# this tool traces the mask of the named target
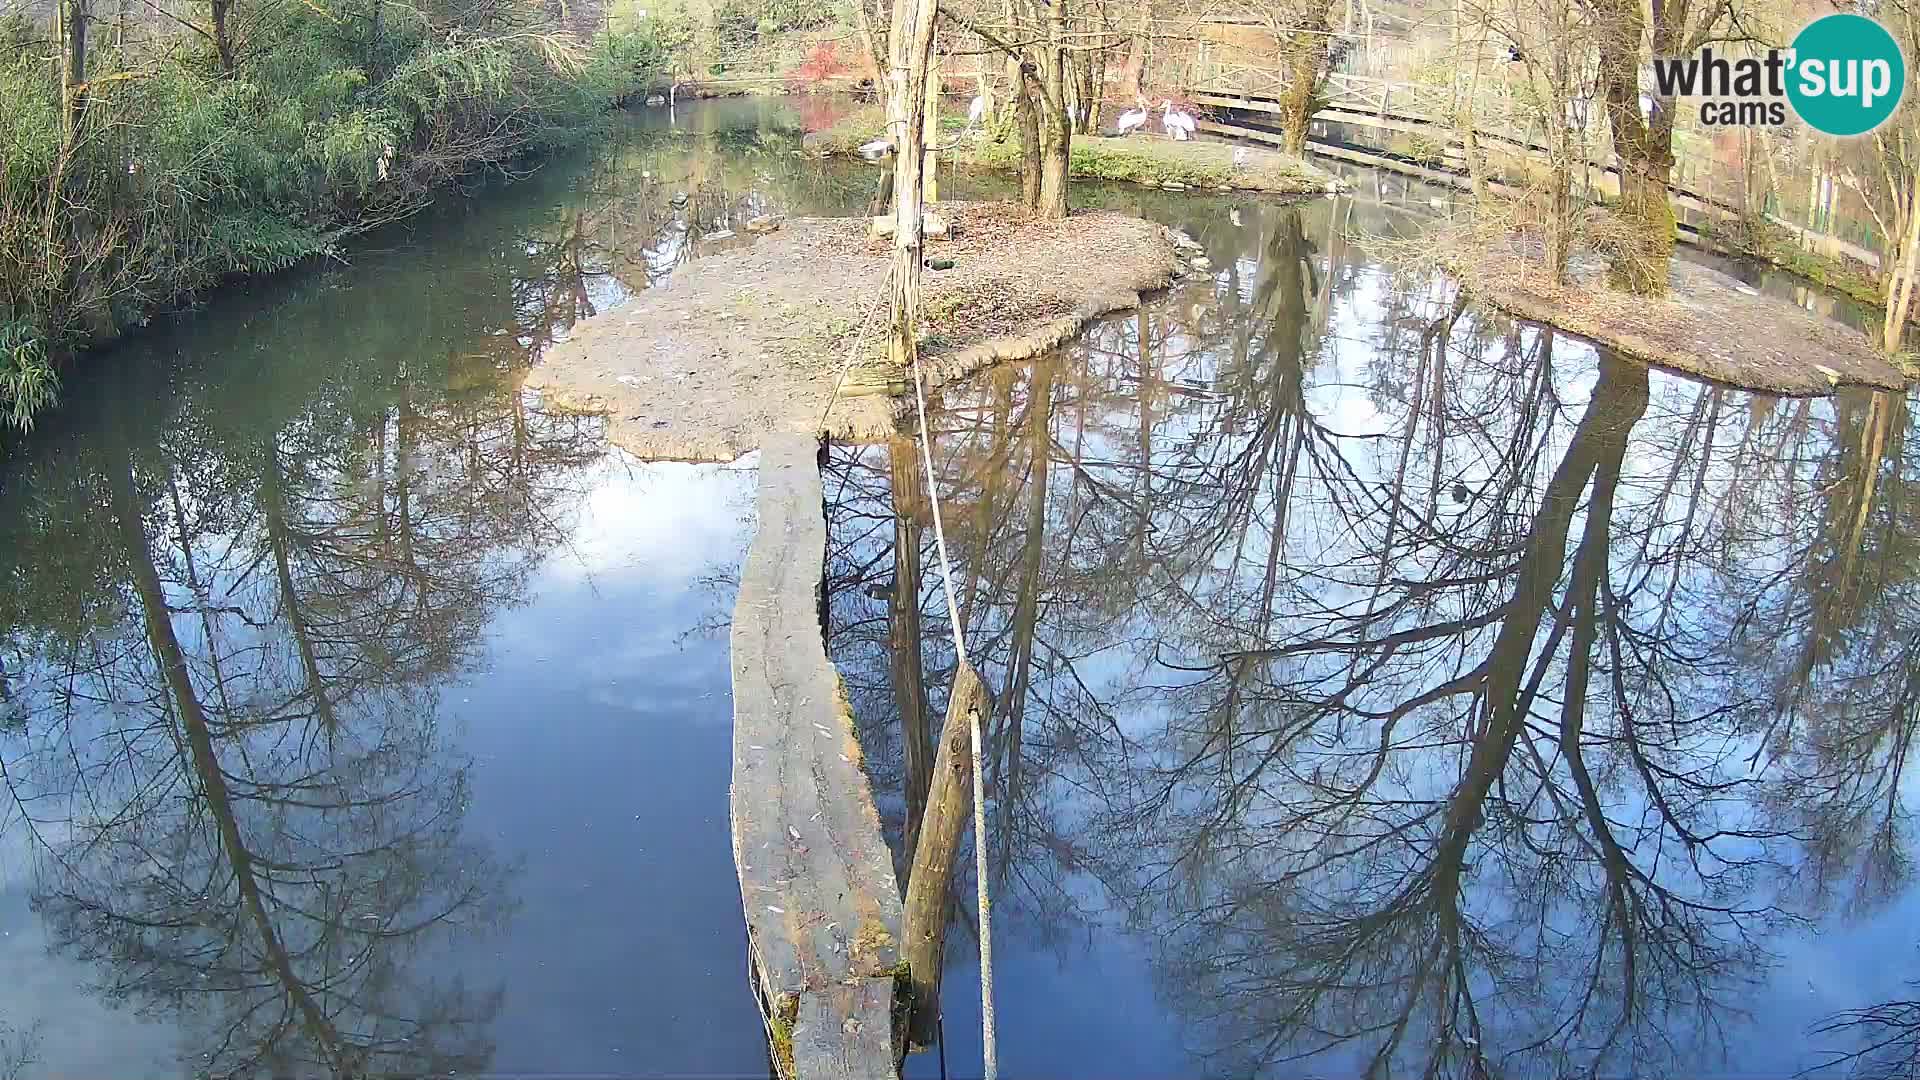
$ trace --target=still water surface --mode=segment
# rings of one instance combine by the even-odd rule
[[[1911,566],[1912,411],[1896,394],[1792,401],[1716,388],[1601,355],[1583,343],[1462,304],[1444,282],[1396,280],[1366,256],[1366,237],[1389,231],[1389,207],[1366,195],[1187,220],[1221,269],[1130,316],[1108,320],[1062,354],[995,370],[943,396],[932,423],[939,488],[970,651],[999,696],[986,735],[1002,1055],[1045,1075],[1790,1076],[1870,1039],[1893,1038],[1879,1059],[1907,1060],[1917,1044],[1910,1008],[1878,1028],[1814,1032],[1833,1013],[1907,999],[1919,966],[1907,755],[1920,721],[1920,607]],[[909,821],[916,779],[900,718],[939,714],[954,661],[927,503],[908,444],[837,451],[831,478],[830,649],[847,677],[896,839]],[[954,926],[947,988],[949,1061],[978,1060],[978,1005],[970,904]]]
[[[1905,401],[1884,395],[1784,402],[1651,374],[1381,272],[1363,240],[1428,207],[1427,191],[1365,175],[1355,198],[1297,206],[1091,187],[1077,197],[1178,223],[1206,242],[1216,270],[1056,357],[987,373],[939,402],[935,446],[970,639],[999,694],[990,764],[1003,1060],[1022,1076],[1362,1075],[1377,1059],[1390,1074],[1789,1074],[1850,1037],[1805,1034],[1819,1016],[1900,997],[1915,963],[1904,755],[1915,721]],[[856,213],[873,173],[793,155],[834,104],[733,103],[638,116],[600,151],[368,238],[350,262],[253,285],[114,351],[0,467],[0,971],[0,1077],[454,1073],[766,1075],[727,840],[727,618],[752,518],[753,467],[640,463],[605,445],[599,423],[546,410],[517,377],[578,319],[628,301],[756,213]],[[951,660],[923,497],[895,471],[906,446],[836,451],[830,476],[829,643],[847,678],[895,842],[908,818],[901,717],[939,708]],[[951,931],[947,1064],[963,1076],[979,1061],[968,904]]]

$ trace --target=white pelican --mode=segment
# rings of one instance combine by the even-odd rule
[[[1145,105],[1141,104],[1135,108],[1120,115],[1116,122],[1117,134],[1123,137],[1143,127],[1148,121],[1150,114]]]
[[[1190,114],[1176,109],[1171,99],[1164,99],[1162,105],[1163,113],[1162,122],[1163,130],[1177,141],[1185,141],[1192,138],[1197,127],[1197,120]]]

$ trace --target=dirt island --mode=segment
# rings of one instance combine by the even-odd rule
[[[725,462],[757,447],[768,432],[813,432],[855,441],[885,440],[912,399],[900,397],[906,375],[886,363],[885,302],[891,240],[871,238],[866,218],[788,220],[741,248],[694,259],[664,286],[583,322],[528,375],[528,384],[558,407],[607,414],[611,441],[639,457]],[[971,203],[937,206],[952,238],[927,244],[929,266],[923,278],[923,365],[933,385],[964,376],[995,361],[1022,358],[1056,347],[1101,314],[1137,306],[1141,293],[1168,286],[1182,268],[1181,247],[1192,243],[1163,226],[1114,212],[1088,211],[1046,221],[1012,205]]]

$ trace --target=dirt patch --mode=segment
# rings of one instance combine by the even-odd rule
[[[770,431],[823,432],[855,442],[888,438],[911,401],[898,398],[906,376],[884,360],[884,291],[891,242],[869,240],[867,219],[793,219],[747,248],[695,259],[660,288],[582,323],[529,374],[528,383],[561,407],[607,414],[612,441],[644,458],[725,461],[754,449]],[[1005,204],[943,204],[936,210],[952,225],[953,240],[928,243],[928,258],[953,260],[952,269],[925,271],[923,361],[935,386],[1003,359],[1019,359],[1056,347],[1100,314],[1138,305],[1140,293],[1168,285],[1176,271],[1173,234],[1162,226],[1113,212],[1084,212],[1060,221],[1043,221]],[[870,310],[872,314],[854,370],[836,399],[834,390]]]
[[[1477,244],[1464,237],[1444,240],[1439,260],[1471,294],[1502,310],[1575,333],[1641,361],[1739,387],[1795,395],[1824,394],[1847,384],[1903,391],[1909,383],[1904,373],[1878,354],[1863,334],[1757,291],[1718,271],[1677,258],[1672,261],[1667,295],[1656,300],[1633,297],[1608,287],[1604,264],[1598,255],[1583,252],[1571,261],[1567,285],[1555,286],[1541,261],[1516,243]]]

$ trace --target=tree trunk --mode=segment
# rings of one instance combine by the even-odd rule
[[[1041,125],[1040,176],[1037,210],[1041,218],[1063,219],[1068,213],[1067,191],[1070,162],[1072,130],[1068,117],[1063,109],[1049,108],[1045,112]]]
[[[383,0],[371,0],[371,10],[367,65],[370,71],[378,72],[381,43],[384,35],[384,9]],[[215,0],[216,4],[229,3],[232,0]]]
[[[1069,69],[1066,46],[1067,34],[1065,0],[1057,0],[1048,7],[1047,41],[1039,78],[1041,92],[1037,103],[1041,112],[1041,181],[1037,211],[1042,218],[1063,219],[1067,213],[1067,186],[1072,134],[1072,120],[1069,109]]]
[[[881,59],[883,54],[882,43],[874,28],[872,18],[866,6],[868,0],[854,0],[852,4],[858,50],[857,58],[862,76],[876,88],[882,86]]]
[[[1555,48],[1548,70],[1551,116],[1547,126],[1550,166],[1545,232],[1549,268],[1555,284],[1564,283],[1572,246],[1572,215],[1571,188],[1573,171],[1574,135],[1564,121],[1567,104],[1575,93],[1569,49]],[[1549,40],[1561,40],[1568,34],[1569,0],[1551,0],[1548,12]],[[1580,145],[1580,158],[1586,159],[1584,136]]]
[[[931,783],[908,878],[904,906],[904,951],[912,997],[908,1042],[911,1047],[929,1047],[936,1039],[947,913],[955,858],[969,824],[974,780],[971,758],[971,723],[988,710],[986,694],[977,673],[963,660],[958,668],[938,744]]]
[[[930,48],[927,55],[927,68],[925,76],[925,99],[923,127],[925,150],[922,177],[924,203],[931,205],[939,202],[938,171],[939,154],[937,147],[940,139],[939,108],[941,86],[940,63],[938,53]]]
[[[1126,57],[1122,64],[1119,79],[1118,96],[1122,102],[1137,102],[1142,98],[1144,70],[1152,17],[1151,3],[1142,3],[1139,9],[1137,20]]]
[[[1659,110],[1651,117],[1641,117],[1639,97],[1639,61],[1646,21],[1638,0],[1609,0],[1600,19],[1598,87],[1607,112],[1620,178],[1619,216],[1626,227],[1609,254],[1610,275],[1615,286],[1639,296],[1659,296],[1666,290],[1675,236],[1675,221],[1669,198],[1669,182],[1674,161],[1672,151],[1672,109]]]
[[[1610,276],[1615,286],[1637,296],[1658,296],[1665,293],[1674,246],[1675,222],[1669,199],[1668,178],[1672,161],[1649,160],[1617,151],[1617,159],[1621,169],[1620,217],[1633,229],[1633,236],[1623,237],[1611,256]]]
[[[917,360],[917,323],[922,262],[923,176],[925,146],[924,133],[928,64],[934,32],[936,0],[900,0],[895,12],[896,44],[890,114],[896,120],[895,189],[896,218],[891,303],[890,357],[897,369],[910,370]]]
[[[1022,203],[1031,210],[1040,207],[1042,160],[1037,101],[1037,89],[1032,79],[1021,74],[1014,100],[1015,120],[1020,140]]]
[[[1099,114],[1100,86],[1104,79],[1104,53],[1089,51],[1075,57],[1069,64],[1073,93],[1073,107],[1071,111],[1072,128],[1075,133],[1087,134],[1095,131]]]
[[[1920,187],[1909,193],[1905,232],[1904,254],[1894,273],[1893,287],[1883,325],[1883,349],[1889,357],[1901,351],[1910,304],[1914,293],[1916,265],[1920,262]]]
[[[1284,45],[1283,66],[1288,83],[1281,97],[1281,123],[1285,149],[1293,155],[1303,155],[1313,114],[1315,97],[1327,64],[1331,44],[1330,29],[1331,0],[1313,0],[1300,15],[1300,22]]]
[[[58,0],[57,11],[62,37],[61,68],[63,95],[69,143],[75,139],[86,109],[87,89],[86,80],[89,24],[91,20],[92,0]]]
[[[230,75],[235,69],[234,49],[230,34],[228,21],[233,0],[210,0],[213,36],[222,73]],[[373,42],[377,45],[381,30],[381,12],[379,0],[374,0],[372,27]]]

